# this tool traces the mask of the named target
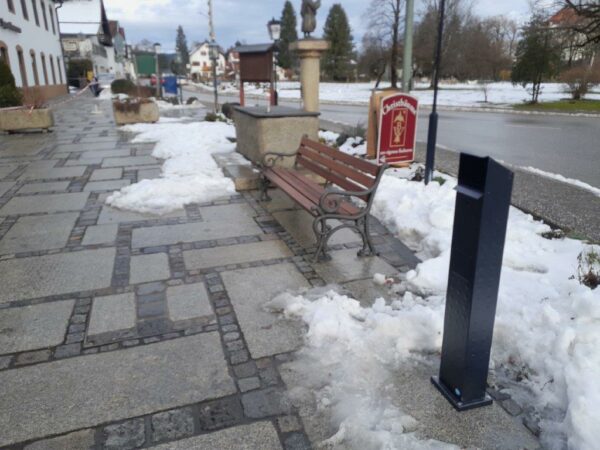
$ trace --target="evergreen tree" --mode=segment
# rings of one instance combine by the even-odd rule
[[[348,81],[352,74],[351,61],[353,57],[353,49],[354,45],[350,27],[346,13],[341,4],[336,3],[331,8],[325,23],[324,30],[324,39],[328,41],[330,45],[329,50],[325,53],[323,61],[323,69],[327,77],[336,81]]]
[[[296,13],[292,4],[289,0],[285,2],[281,18],[281,34],[279,43],[278,64],[281,67],[285,69],[293,69],[297,64],[297,57],[294,52],[290,51],[289,47],[291,43],[298,40],[296,14]]]
[[[541,83],[546,79],[550,78],[558,73],[561,55],[560,47],[557,45],[552,32],[548,27],[543,18],[539,16],[534,16],[531,21],[524,27],[521,40],[518,42],[516,52],[516,61],[513,67],[511,77],[513,84],[519,83],[525,88],[528,84],[532,84],[531,93],[532,97],[531,102],[536,104],[541,90]]]
[[[178,68],[178,73],[185,73],[186,69],[186,66],[189,62],[189,51],[187,43],[187,39],[182,26],[179,26],[177,30],[176,43],[176,50],[180,57],[181,61],[181,67]]]
[[[21,106],[22,102],[22,96],[20,90],[18,90],[15,84],[15,80],[12,74],[10,67],[4,62],[0,60],[0,108],[9,107]]]

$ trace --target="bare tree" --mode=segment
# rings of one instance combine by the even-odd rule
[[[389,50],[386,43],[379,37],[369,32],[364,35],[362,42],[362,51],[359,57],[358,66],[360,73],[368,76],[370,80],[375,79],[376,82],[375,87],[377,89],[387,69]]]
[[[369,25],[372,35],[389,46],[389,65],[391,73],[390,80],[393,88],[397,88],[398,82],[398,77],[397,68],[399,64],[400,40],[403,30],[403,13],[405,9],[405,5],[404,0],[371,0],[368,12],[369,20]]]
[[[600,2],[597,0],[576,0],[564,0],[564,5],[574,10],[581,20],[574,21],[572,28],[578,32],[586,36],[586,41],[581,44],[583,46],[590,44],[600,44]]]

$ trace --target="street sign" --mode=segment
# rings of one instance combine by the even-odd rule
[[[418,109],[418,99],[406,94],[397,93],[384,97],[381,101],[381,105],[379,113],[379,123],[377,153],[377,159],[380,164],[408,163],[414,161],[414,156],[416,141],[416,133]]]
[[[177,77],[175,76],[165,76],[167,77],[163,77],[163,87],[165,91],[166,92],[164,93],[177,95],[178,93],[178,88]]]

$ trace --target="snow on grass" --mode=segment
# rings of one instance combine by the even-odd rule
[[[385,395],[385,384],[391,370],[424,352],[440,352],[455,202],[455,179],[446,176],[443,185],[433,181],[428,186],[387,174],[379,186],[372,212],[424,260],[396,288],[399,297],[388,306],[381,298],[370,308],[362,308],[356,301],[332,292],[319,295],[315,298],[288,295],[275,300],[270,307],[281,310],[288,316],[301,318],[308,326],[305,349],[314,365],[306,370],[324,370],[326,374],[319,392],[328,398],[342,433],[348,433],[351,424],[356,438],[372,440],[382,445],[362,448],[407,448],[397,443],[407,438],[403,431],[384,421],[383,430],[370,422],[361,427],[359,418],[384,416],[387,410],[401,425],[403,413],[395,409]],[[514,208],[510,210],[492,352],[491,366],[497,376],[514,381],[513,395],[527,399],[541,415],[542,443],[551,448],[563,448],[562,435],[566,435],[569,448],[588,450],[597,448],[597,431],[600,425],[600,289],[592,290],[577,281],[578,255],[590,246],[583,242],[566,238],[550,240],[541,236],[551,228]]]
[[[367,146],[366,140],[362,137],[351,137],[353,136],[347,138],[345,142],[342,145],[338,147],[339,150],[350,155],[360,156],[366,155],[367,151],[366,144]],[[340,136],[340,134],[331,131],[327,131],[319,130],[319,138],[323,140],[328,145],[337,147],[337,142]]]
[[[158,215],[168,213],[183,208],[186,204],[211,201],[217,198],[233,194],[235,191],[233,182],[225,176],[212,158],[212,154],[231,152],[235,150],[235,145],[226,138],[235,136],[234,126],[219,122],[203,122],[181,123],[179,119],[162,119],[156,124],[136,124],[123,127],[123,131],[140,133],[133,139],[132,143],[157,142],[151,156],[165,160],[160,179],[147,179],[126,187],[108,197],[106,203],[117,208]]]
[[[565,177],[559,174],[548,172],[532,167],[520,167],[523,169],[530,172],[535,173],[544,177],[553,179],[576,186],[589,191],[593,193],[597,196],[600,196],[600,189],[579,180]]]
[[[487,103],[484,102],[485,98],[482,84],[475,81],[461,83],[441,82],[437,105],[451,107],[478,107],[507,106],[529,101],[531,97],[527,89],[509,82],[496,82],[487,84]],[[320,86],[320,101],[360,104],[368,104],[375,83],[334,83],[322,82]],[[540,98],[540,102],[555,101],[570,97],[565,91],[565,85],[560,83],[543,83]],[[278,92],[281,99],[301,99],[300,82],[278,82]],[[417,83],[411,94],[417,97],[422,105],[431,105],[433,101],[433,92],[427,83]],[[260,85],[246,84],[245,91],[247,95],[267,96],[267,87]],[[222,86],[222,93],[235,93],[239,92],[232,84]],[[586,99],[600,99],[600,92],[587,94]],[[381,83],[380,88],[388,87],[390,83]],[[199,85],[208,90],[209,86]]]

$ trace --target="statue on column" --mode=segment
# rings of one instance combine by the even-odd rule
[[[305,38],[309,38],[311,33],[316,29],[316,17],[317,11],[321,5],[321,0],[303,0],[301,8],[302,24],[302,30]]]

